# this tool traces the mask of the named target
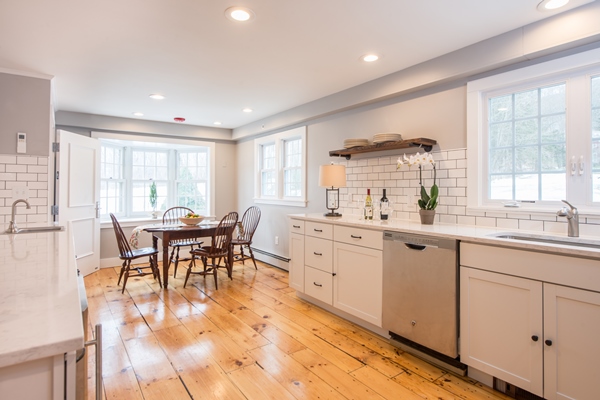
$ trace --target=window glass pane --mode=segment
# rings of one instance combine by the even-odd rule
[[[591,125],[592,131],[591,133],[592,145],[592,202],[600,202],[600,76],[591,77],[591,102],[592,106],[591,115]]]
[[[558,173],[556,174],[542,174],[542,196],[541,200],[550,201],[559,201],[566,198],[566,173]]]
[[[565,118],[564,114],[560,115],[545,117],[541,117],[541,138],[543,143],[550,143],[565,142],[566,138]]]
[[[535,119],[528,119],[515,122],[515,145],[520,146],[518,145],[539,144],[539,135],[538,122],[537,118]]]
[[[557,145],[545,145],[541,146],[541,154],[542,158],[541,169],[543,171],[566,171],[566,144],[559,144]]]
[[[513,148],[508,149],[498,149],[490,150],[490,173],[494,174],[499,173],[513,172]]]
[[[527,92],[516,93],[514,97],[515,105],[515,117],[516,119],[532,117],[538,114],[538,90],[525,91]]]
[[[490,148],[513,146],[513,138],[512,121],[507,123],[502,123],[494,124],[490,125]]]
[[[515,176],[515,200],[538,200],[538,175],[528,174],[520,174]]]
[[[517,147],[515,150],[515,172],[537,172],[539,163],[538,162],[538,146],[525,146],[523,147]]]
[[[565,111],[566,98],[565,97],[565,84],[561,84],[559,85],[543,88],[540,91],[541,105],[541,114],[544,115],[560,113],[564,113]]]
[[[512,96],[507,96],[497,97],[490,100],[489,107],[490,120],[492,123],[497,122],[505,121],[513,119],[512,115]]]
[[[514,199],[513,192],[513,175],[496,175],[490,177],[490,182],[489,195],[491,199],[505,200],[510,199]]]

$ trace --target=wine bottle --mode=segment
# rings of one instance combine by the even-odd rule
[[[367,195],[365,199],[364,214],[364,218],[367,220],[372,220],[373,218],[373,206],[372,199],[370,193],[370,189],[367,189]]]
[[[381,199],[380,200],[380,219],[383,220],[388,220],[389,206],[389,201],[387,197],[386,196],[386,189],[383,189],[383,195]]]

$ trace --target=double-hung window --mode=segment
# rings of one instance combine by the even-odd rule
[[[101,192],[100,197],[101,217],[107,218],[109,214],[113,213],[121,218],[145,218],[155,211],[149,201],[151,187],[155,184],[157,195],[156,211],[161,214],[167,209],[174,206],[182,206],[187,207],[202,215],[214,215],[214,143],[208,143],[177,139],[171,139],[165,142],[157,138],[145,138],[143,143],[137,137],[129,137],[123,141],[124,135],[105,133],[93,133],[101,142]]]
[[[468,207],[475,208],[521,207],[529,210],[554,211],[563,199],[589,211],[600,211],[600,61],[600,49],[546,62],[471,82],[467,86],[467,107]]]
[[[255,199],[257,203],[277,204],[306,207],[306,127],[300,127],[255,140],[255,174],[256,178]]]

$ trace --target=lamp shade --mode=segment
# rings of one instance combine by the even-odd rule
[[[333,164],[329,165],[324,165],[320,166],[319,173],[319,187],[346,187],[346,169],[344,165],[338,165]]]

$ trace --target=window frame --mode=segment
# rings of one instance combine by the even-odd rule
[[[109,145],[119,147],[114,141],[122,141],[124,146],[120,146],[124,151],[123,158],[124,165],[123,169],[124,189],[126,196],[123,212],[114,214],[124,221],[128,220],[151,219],[148,211],[133,212],[131,199],[133,187],[132,183],[131,170],[127,165],[131,166],[132,149],[153,150],[157,151],[163,150],[168,146],[168,170],[167,188],[168,192],[167,199],[167,205],[176,204],[177,200],[177,173],[178,163],[176,157],[177,151],[188,152],[193,147],[200,147],[207,148],[208,160],[207,188],[209,192],[206,200],[208,217],[215,217],[215,189],[216,185],[215,172],[216,159],[214,142],[197,141],[173,138],[167,138],[143,136],[103,132],[91,132],[91,138],[110,140]],[[108,221],[108,213],[102,213],[101,221]]]
[[[501,200],[494,201],[487,199],[488,179],[488,99],[502,93],[508,94],[561,82],[566,82],[566,133],[567,148],[566,165],[566,199],[587,213],[600,214],[600,202],[592,203],[591,166],[591,147],[585,144],[591,144],[591,77],[600,75],[600,48],[585,52],[549,61],[473,81],[467,82],[467,211],[499,211],[515,213],[526,212],[555,213],[558,207],[562,206],[561,201],[537,201],[533,203],[521,203],[519,208],[506,208]],[[571,175],[572,157],[578,170],[580,156],[583,156],[584,174]]]
[[[255,191],[254,202],[261,204],[273,204],[298,207],[307,207],[306,172],[307,167],[306,162],[306,126],[299,127],[260,138],[254,140],[254,152],[255,164],[254,168],[255,184]],[[285,181],[284,183],[286,166],[285,161],[285,143],[296,139],[300,140],[301,153],[300,157],[301,161],[301,183],[300,181],[301,192],[301,196],[285,196],[284,189]],[[275,176],[276,196],[262,195],[263,152],[264,146],[274,144],[275,152],[276,171]]]

